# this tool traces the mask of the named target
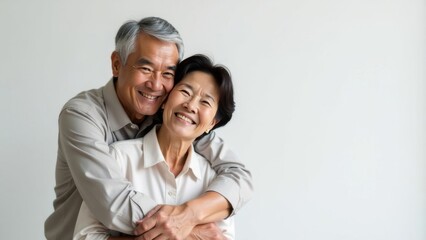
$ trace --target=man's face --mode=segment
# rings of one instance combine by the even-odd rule
[[[136,38],[134,52],[129,55],[124,66],[117,52],[114,52],[111,57],[112,62],[113,76],[118,78],[115,87],[117,95],[130,120],[135,123],[142,121],[145,115],[153,115],[159,108],[169,92],[173,88],[174,80],[173,80],[179,54],[175,44],[159,40],[146,34],[142,33]]]

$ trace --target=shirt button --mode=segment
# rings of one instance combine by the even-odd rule
[[[176,195],[177,194],[173,191],[169,191],[168,194],[169,196],[174,198]]]
[[[131,127],[132,129],[136,129],[138,127],[136,125],[132,124]]]

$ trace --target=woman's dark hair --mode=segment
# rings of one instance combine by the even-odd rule
[[[214,65],[210,58],[206,56],[201,54],[197,54],[187,58],[178,64],[177,68],[175,72],[174,84],[177,85],[187,75],[192,72],[197,71],[203,72],[211,75],[214,79],[219,89],[219,103],[217,112],[215,117],[218,122],[213,128],[212,130],[218,128],[227,124],[231,120],[233,112],[235,111],[235,107],[233,87],[230,71],[224,66],[220,65]],[[161,115],[157,113],[157,117],[160,117]]]

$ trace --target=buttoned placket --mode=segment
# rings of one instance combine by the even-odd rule
[[[165,187],[165,196],[166,204],[172,205],[176,205],[177,203],[177,189],[176,180],[174,174],[169,171],[167,173]]]

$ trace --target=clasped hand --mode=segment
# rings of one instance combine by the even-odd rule
[[[137,237],[134,240],[161,240],[165,239],[178,240],[188,239],[197,240],[207,239],[216,240],[222,240],[226,239],[221,230],[215,223],[199,224],[196,214],[186,205],[182,205],[159,205],[150,211],[145,218],[138,222],[134,233]]]

